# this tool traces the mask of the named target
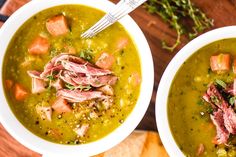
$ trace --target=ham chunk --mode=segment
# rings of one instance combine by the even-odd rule
[[[64,113],[71,112],[72,111],[71,107],[65,99],[58,97],[60,98],[57,98],[55,102],[52,104],[52,108],[57,112],[60,113]]]
[[[114,91],[112,87],[109,85],[107,85],[103,86],[97,89],[107,95],[111,95],[110,96],[114,95]]]
[[[16,83],[14,87],[14,91],[15,99],[19,101],[22,101],[27,97],[28,93],[25,88],[21,85],[17,83]]]
[[[82,137],[85,136],[85,135],[87,132],[89,128],[89,124],[83,124],[80,126],[79,124],[74,130],[76,133],[78,137]]]
[[[29,54],[36,55],[38,55],[47,54],[50,46],[48,39],[40,36],[37,37],[33,40],[29,46],[28,50]]]
[[[53,36],[57,36],[64,35],[69,32],[69,30],[67,22],[65,16],[61,15],[57,15],[59,16],[55,16],[47,20],[46,25],[46,27],[49,33]]]
[[[105,52],[103,53],[102,53],[100,57],[98,59],[95,64],[99,67],[103,69],[110,69],[115,61],[115,60],[114,56]]]
[[[228,54],[218,54],[220,55],[212,56],[210,58],[210,66],[212,71],[219,73],[223,73],[230,70],[230,55]]]
[[[43,79],[33,78],[32,79],[32,92],[33,94],[38,93],[40,93],[46,90],[46,89],[45,86],[46,88],[46,83]]]
[[[45,119],[49,121],[51,121],[52,112],[52,108],[48,106],[49,107],[41,106],[36,106],[36,111],[44,121]]]

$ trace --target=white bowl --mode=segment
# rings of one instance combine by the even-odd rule
[[[177,145],[175,141],[171,132],[168,120],[168,111],[167,113],[168,108],[167,107],[169,91],[173,80],[177,72],[183,63],[194,53],[201,48],[215,41],[228,38],[236,38],[236,26],[227,26],[229,27],[224,27],[213,30],[201,35],[190,42],[179,51],[176,55],[171,61],[167,67],[163,75],[159,84],[159,85],[156,98],[156,106],[155,110],[156,116],[156,120],[160,137],[162,141],[164,146],[171,157],[185,157],[185,156],[181,151]]]
[[[3,125],[10,134],[21,143],[27,147],[39,153],[44,154],[51,156],[63,157],[68,156],[72,157],[75,156],[91,156],[100,153],[109,149],[117,144],[127,137],[136,127],[139,123],[144,115],[148,107],[151,98],[154,80],[154,75],[153,62],[149,46],[142,32],[135,22],[133,21],[131,17],[127,16],[120,20],[120,22],[125,28],[128,32],[132,38],[138,49],[141,61],[142,77],[141,91],[136,105],[133,110],[121,126],[116,129],[111,133],[105,137],[97,141],[91,143],[80,145],[66,145],[56,144],[45,140],[37,136],[32,133],[21,124],[16,118],[8,105],[6,100],[4,96],[2,81],[2,67],[0,73],[1,77],[0,94],[0,120]],[[1,44],[0,53],[0,62],[3,63],[3,59],[8,45],[11,39],[20,26],[31,17],[35,14],[43,10],[54,6],[66,4],[81,4],[102,10],[106,12],[114,6],[114,4],[106,0],[35,0],[30,2],[21,8],[12,15],[2,27],[0,31],[0,46]]]

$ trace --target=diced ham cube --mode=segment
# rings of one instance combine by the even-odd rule
[[[55,16],[47,20],[46,25],[46,27],[49,33],[53,36],[57,36],[64,35],[69,32],[69,30],[67,22],[65,16],[61,15],[56,15],[58,16]]]
[[[98,59],[95,64],[99,67],[103,69],[110,69],[115,61],[115,60],[114,56],[105,52],[103,53],[102,53],[100,57]]]
[[[12,80],[5,80],[5,85],[7,89],[11,89],[14,83]]]
[[[22,101],[27,97],[28,93],[25,88],[21,85],[17,83],[16,83],[14,87],[14,91],[15,99],[19,101]]]
[[[222,73],[230,70],[230,55],[228,54],[218,54],[220,55],[212,56],[210,58],[210,64],[211,70],[218,73]]]
[[[32,92],[33,94],[38,93],[40,93],[46,90],[46,87],[45,89],[46,85],[46,82],[42,79],[40,79],[32,77]]]
[[[107,85],[103,86],[97,89],[107,95],[111,95],[110,96],[114,95],[114,91],[112,87],[109,85]]]
[[[33,40],[29,46],[28,50],[29,54],[36,55],[38,55],[47,54],[50,46],[50,44],[47,38],[46,38],[39,36],[37,37]]]
[[[72,111],[71,107],[65,99],[58,97],[52,105],[52,107],[56,112],[60,113],[64,113],[71,112]]]
[[[74,130],[76,133],[78,137],[84,137],[87,132],[89,128],[89,124],[83,124],[80,126],[78,125]]]
[[[51,121],[52,112],[52,108],[48,106],[49,107],[41,106],[36,106],[36,111],[44,121],[45,119]]]

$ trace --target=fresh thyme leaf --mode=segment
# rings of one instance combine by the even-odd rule
[[[225,89],[227,86],[225,82],[221,80],[217,79],[214,81],[219,85]]]
[[[205,13],[193,5],[193,3],[189,0],[148,0],[144,5],[148,12],[152,14],[157,14],[175,30],[177,34],[176,40],[174,44],[169,46],[170,45],[167,45],[165,41],[162,41],[162,45],[164,49],[166,49],[170,51],[173,51],[181,42],[181,35],[186,35],[191,39],[195,37],[200,33],[206,29],[210,28],[213,24],[213,20],[208,18],[205,14]],[[184,19],[188,19],[192,22],[191,29],[187,28],[185,23],[184,25],[183,20]]]
[[[197,105],[202,106],[204,103],[205,102],[201,99],[197,101]]]
[[[48,79],[52,81],[56,80],[55,79],[53,75],[48,75],[47,78]]]
[[[213,112],[213,108],[210,106],[208,106],[207,111],[208,114],[212,114]]]
[[[232,105],[234,105],[236,98],[236,97],[231,97],[229,100],[229,104]]]
[[[92,87],[90,85],[84,86],[83,85],[75,86],[69,84],[65,84],[65,87],[70,90],[74,90],[79,89],[81,91],[89,91]]]
[[[69,89],[69,90],[73,90],[76,89],[75,86],[69,84],[65,84],[65,87]]]
[[[92,52],[94,52],[90,49],[83,49],[85,50],[81,50],[80,53],[80,57],[88,61],[91,61],[93,59]]]

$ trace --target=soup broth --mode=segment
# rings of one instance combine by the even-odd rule
[[[81,144],[95,141],[107,135],[122,124],[135,106],[140,92],[141,72],[139,55],[135,46],[129,35],[121,24],[116,23],[94,37],[90,39],[81,39],[80,35],[100,19],[104,14],[104,12],[88,7],[80,5],[64,5],[47,9],[38,13],[25,22],[16,33],[9,44],[4,60],[3,67],[3,75],[5,95],[12,110],[16,117],[25,127],[38,136],[52,142],[64,144]],[[109,69],[112,73],[112,75],[118,78],[116,82],[112,87],[115,93],[111,96],[104,96],[103,92],[102,97],[112,97],[112,104],[108,107],[101,103],[99,99],[92,99],[81,102],[68,101],[67,106],[70,112],[56,112],[57,108],[53,108],[50,118],[47,114],[42,117],[42,113],[37,112],[37,107],[40,107],[40,112],[44,112],[43,107],[48,107],[51,112],[51,107],[57,98],[57,90],[50,85],[55,80],[56,75],[48,75],[46,79],[47,87],[43,92],[32,93],[32,79],[26,72],[34,70],[42,72],[45,68],[45,65],[54,57],[63,53],[69,53],[69,55],[82,58],[87,62],[85,66],[90,66],[98,68],[96,63],[103,52],[113,56],[114,61]],[[68,29],[65,34],[60,35],[61,28],[55,32],[49,30],[50,26],[46,26],[49,19],[59,15],[67,20]],[[29,47],[34,40],[37,44],[36,36],[46,39],[50,46],[45,54],[36,54],[45,50],[43,48],[35,54],[33,48],[32,53]],[[79,85],[78,88],[64,83],[63,87],[67,91],[77,91],[79,94],[89,92],[93,92],[99,89],[89,85]],[[16,91],[18,89],[24,89],[23,94]],[[76,127],[80,129],[75,131]]]

